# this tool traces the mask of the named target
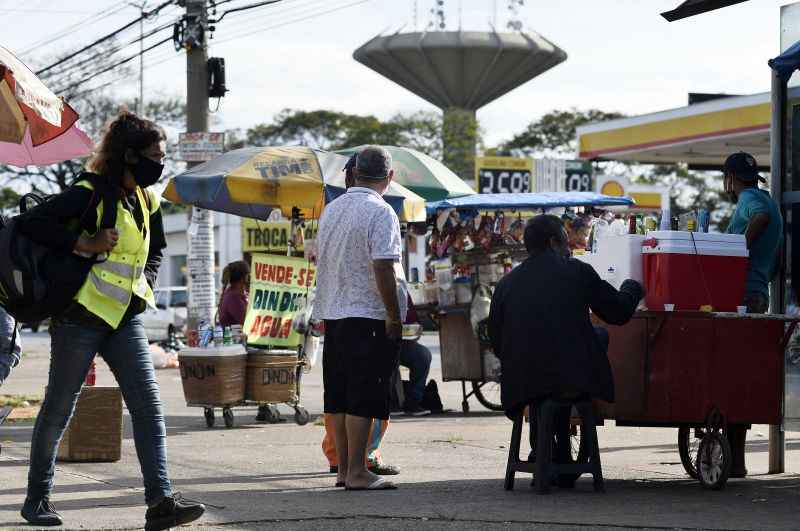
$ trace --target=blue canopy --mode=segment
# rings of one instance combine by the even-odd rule
[[[598,207],[605,206],[630,206],[636,204],[631,198],[610,196],[589,192],[545,192],[541,193],[506,193],[478,194],[425,203],[429,214],[448,209],[454,208],[460,210],[533,210],[563,207],[592,206]]]
[[[769,66],[776,71],[781,79],[785,82],[790,78],[794,71],[800,68],[800,41],[798,41],[779,56],[768,61]]]

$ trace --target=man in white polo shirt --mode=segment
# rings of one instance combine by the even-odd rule
[[[317,238],[317,284],[314,311],[315,318],[325,320],[325,338],[323,354],[324,410],[333,417],[339,466],[337,483],[350,490],[381,490],[397,488],[394,484],[368,471],[365,463],[368,436],[373,419],[388,419],[392,375],[397,365],[406,303],[405,295],[398,297],[398,287],[403,281],[400,266],[402,255],[400,228],[397,216],[382,196],[388,188],[393,176],[391,156],[385,149],[370,145],[358,154],[355,172],[355,185],[327,206],[320,220]]]

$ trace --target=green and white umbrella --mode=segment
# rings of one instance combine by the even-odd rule
[[[464,181],[439,161],[423,153],[410,148],[391,146],[382,146],[392,154],[395,176],[395,181],[422,197],[427,201],[435,201],[470,195],[476,193]],[[367,146],[359,146],[338,151],[336,153],[349,156]]]

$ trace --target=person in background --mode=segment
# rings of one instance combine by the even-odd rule
[[[571,258],[567,234],[560,218],[550,215],[539,215],[528,221],[525,231],[524,242],[530,257],[500,280],[492,297],[489,320],[489,333],[493,349],[500,360],[503,379],[501,393],[503,407],[510,418],[515,418],[528,405],[547,398],[585,397],[614,402],[614,382],[607,353],[609,338],[606,329],[592,325],[590,311],[604,322],[616,325],[623,325],[631,319],[645,291],[635,280],[626,280],[619,291],[603,280],[590,265]],[[568,453],[570,410],[566,407],[556,419],[557,453],[560,459]]]
[[[19,230],[35,242],[68,252],[74,251],[91,255],[106,254],[106,260],[93,266],[71,305],[51,321],[51,360],[46,394],[34,426],[31,444],[27,494],[21,513],[29,523],[39,526],[62,525],[63,520],[50,502],[58,447],[71,417],[91,364],[98,352],[113,372],[132,420],[133,436],[143,478],[145,500],[147,504],[145,530],[150,531],[165,529],[194,521],[204,513],[204,505],[183,500],[179,494],[173,492],[167,469],[165,420],[148,341],[140,314],[149,306],[155,307],[153,292],[163,251],[166,246],[159,195],[150,188],[161,178],[166,145],[164,131],[154,123],[123,111],[109,125],[88,167],[117,193],[115,228],[101,228],[103,201],[93,208],[93,185],[85,179],[31,211],[31,216],[20,218]]]
[[[591,229],[590,218],[586,216],[577,215],[565,221],[565,227],[566,227],[569,239],[569,246],[571,250],[584,250],[587,248],[587,244]]]
[[[747,306],[747,313],[766,313],[769,308],[769,284],[777,270],[783,236],[783,222],[779,207],[766,191],[759,189],[758,182],[767,182],[759,174],[756,160],[752,155],[742,152],[729,155],[724,164],[724,188],[736,205],[727,232],[733,234],[744,234],[750,258],[745,287],[745,293],[742,305]],[[732,457],[732,465],[730,477],[737,478],[745,477],[747,473],[745,458],[746,426],[730,424],[728,428],[728,437],[731,443]]]
[[[402,272],[402,242],[397,215],[383,197],[393,178],[391,155],[384,148],[369,145],[358,154],[355,169],[355,184],[340,197],[328,204],[321,216],[317,238],[318,249],[317,282],[314,317],[325,321],[325,338],[323,356],[324,410],[332,415],[339,466],[337,482],[349,490],[384,490],[397,488],[394,484],[368,470],[366,464],[367,443],[373,419],[388,420],[392,377],[397,366],[406,301]]]
[[[406,396],[403,408],[406,414],[414,416],[423,416],[428,415],[432,412],[421,405],[432,359],[431,351],[418,341],[419,340],[402,339],[399,361],[401,365],[409,369],[409,391]],[[408,310],[404,324],[419,324],[417,314],[410,293],[407,298]]]
[[[245,261],[236,261],[227,265],[222,271],[222,291],[218,307],[218,318],[221,326],[226,327],[244,324],[248,303],[248,295],[250,268]]]
[[[381,455],[380,447],[389,425],[389,419],[373,419],[373,423],[369,433],[369,437],[367,445],[367,467],[369,471],[377,475],[396,475],[400,473],[399,468],[384,462]],[[322,443],[322,451],[328,461],[330,473],[339,475],[339,470],[336,446],[335,430],[332,414],[324,413],[325,434]],[[345,188],[349,190],[354,184],[355,180],[354,171],[357,159],[357,154],[353,154],[348,160],[344,167],[345,177]],[[337,481],[337,486],[344,486],[341,481]]]

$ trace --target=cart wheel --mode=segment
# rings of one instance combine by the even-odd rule
[[[233,411],[227,407],[223,409],[223,416],[226,428],[232,428],[234,425],[234,416]]]
[[[697,458],[697,474],[701,485],[705,488],[712,490],[719,490],[723,488],[729,477],[731,466],[731,450],[730,445],[726,437],[718,432],[708,432],[699,444]]]
[[[465,398],[465,400],[463,400],[461,405],[462,407],[462,412],[465,413],[469,413],[470,409],[470,407],[468,402]]]
[[[213,408],[205,408],[204,410],[204,414],[206,422],[206,424],[208,428],[212,428],[214,426],[215,422],[215,416]]]
[[[306,425],[310,419],[310,414],[306,409],[301,406],[297,406],[295,410],[295,422],[300,426]]]
[[[694,479],[698,479],[696,467],[696,460],[698,453],[698,448],[700,441],[706,436],[706,430],[702,428],[693,428],[686,426],[680,426],[678,433],[678,446],[681,462],[687,474]]]
[[[504,411],[501,402],[501,390],[499,382],[487,381],[489,382],[472,382],[473,393],[478,401],[486,408],[493,411]]]

